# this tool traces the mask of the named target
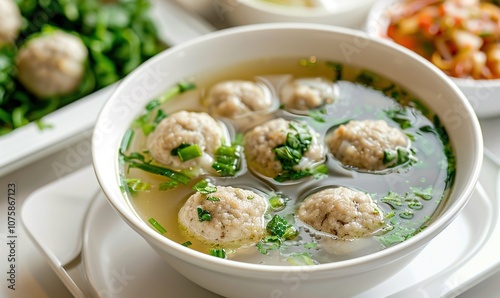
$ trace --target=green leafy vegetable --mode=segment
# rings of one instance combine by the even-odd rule
[[[139,64],[168,47],[159,39],[157,30],[149,15],[150,3],[146,0],[123,0],[111,1],[89,0],[18,0],[17,3],[25,24],[13,46],[0,47],[0,135],[6,134],[33,121],[39,120],[46,115],[60,108],[119,80],[136,68]],[[14,59],[18,49],[24,42],[36,36],[54,31],[61,30],[69,32],[79,37],[87,48],[89,56],[85,66],[85,75],[77,90],[68,95],[41,100],[24,88],[16,78],[16,73]],[[40,127],[46,128],[51,126],[44,125]],[[55,123],[51,125],[61,125]]]

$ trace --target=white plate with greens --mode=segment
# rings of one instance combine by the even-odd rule
[[[58,150],[78,140],[89,138],[99,111],[118,83],[116,83],[88,95],[43,117],[42,123],[50,128],[39,129],[40,122],[32,122],[0,136],[0,176],[4,175]],[[203,20],[191,14],[172,1],[166,0],[152,0],[150,12],[151,18],[156,26],[159,38],[168,45],[173,46],[201,35],[214,31],[213,27]],[[67,166],[71,167],[72,158],[78,158],[78,154],[86,154],[89,148],[80,148],[83,153],[77,152],[68,155]],[[64,169],[52,169],[58,171],[64,171]]]

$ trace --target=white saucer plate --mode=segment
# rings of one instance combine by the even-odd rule
[[[421,297],[454,297],[495,273],[500,267],[500,255],[497,250],[500,239],[500,195],[498,191],[500,167],[489,158],[485,158],[481,174],[480,183],[466,207],[449,227],[429,244],[416,259],[397,275],[357,297],[406,297],[417,294]],[[90,206],[83,229],[83,261],[79,265],[90,283],[77,285],[94,297],[118,297],[122,298],[143,296],[154,297],[219,297],[198,286],[179,274],[160,258],[149,245],[124,222],[112,209],[101,192],[96,196],[88,194],[87,199]],[[42,212],[33,212],[33,208],[38,208],[40,200],[45,202],[48,210],[63,212],[58,206],[50,206],[51,202],[58,202],[57,197],[71,200],[73,191],[82,187],[93,188],[88,177],[94,173],[87,168],[74,174],[78,179],[61,179],[33,194],[25,203],[22,214],[48,219]],[[29,231],[35,243],[44,237],[35,233],[45,233],[41,229]],[[45,223],[50,230],[50,225],[58,225],[49,221]],[[49,247],[43,243],[37,243],[39,247]],[[30,218],[30,222],[36,222],[37,218]],[[53,268],[60,265],[52,264]]]

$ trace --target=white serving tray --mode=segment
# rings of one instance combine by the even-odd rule
[[[90,139],[92,129],[97,119],[98,114],[118,83],[116,83],[76,101],[44,117],[44,121],[52,125],[51,129],[39,130],[35,123],[31,123],[0,137],[0,177],[8,173],[57,151],[72,143],[86,138]],[[160,39],[172,47],[198,36],[206,34],[215,30],[212,26],[199,17],[188,12],[173,1],[167,0],[152,0],[151,16],[157,26]]]
[[[21,216],[26,229],[32,240],[41,250],[67,287],[75,296],[112,297],[165,297],[165,292],[174,297],[218,297],[181,276],[159,257],[149,245],[137,234],[111,209],[102,192],[94,192],[98,188],[92,168],[88,167],[48,185],[33,193],[24,203]],[[500,255],[497,250],[500,239],[500,195],[498,186],[500,182],[500,166],[489,158],[485,157],[478,186],[467,206],[448,228],[429,244],[415,260],[399,273],[376,287],[356,297],[454,297],[495,273],[500,267]],[[83,251],[70,251],[75,260],[67,265],[57,261],[65,241],[53,236],[57,232],[82,236],[77,247]],[[71,218],[71,224],[61,228],[61,218]],[[66,208],[73,203],[78,208]],[[69,274],[62,274],[66,270]]]

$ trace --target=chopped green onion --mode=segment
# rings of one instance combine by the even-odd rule
[[[124,152],[128,150],[129,148],[135,132],[134,131],[133,129],[128,129],[125,133],[120,146],[120,152]]]
[[[151,218],[147,221],[161,234],[163,234],[167,232],[165,228],[153,218]]]
[[[187,176],[181,173],[162,167],[154,165],[144,163],[140,163],[132,161],[128,164],[130,168],[138,168],[147,172],[154,174],[165,176],[169,178],[177,181],[183,184],[187,184],[191,179]]]
[[[217,249],[211,248],[209,251],[210,255],[213,256],[224,259],[226,258],[226,253],[224,249],[223,248],[219,249]]]
[[[215,161],[212,165],[212,168],[216,170],[217,173],[222,176],[232,176],[236,175],[236,172],[240,169],[241,161],[241,154],[242,148],[239,144],[234,144],[230,146],[223,145],[219,147],[216,151],[215,156]]]
[[[187,241],[181,244],[182,245],[186,247],[188,247],[192,245],[192,242],[191,241]]]
[[[177,149],[177,154],[179,158],[182,162],[186,161],[202,156],[203,153],[198,145],[194,144],[195,145],[191,145],[181,148]]]

